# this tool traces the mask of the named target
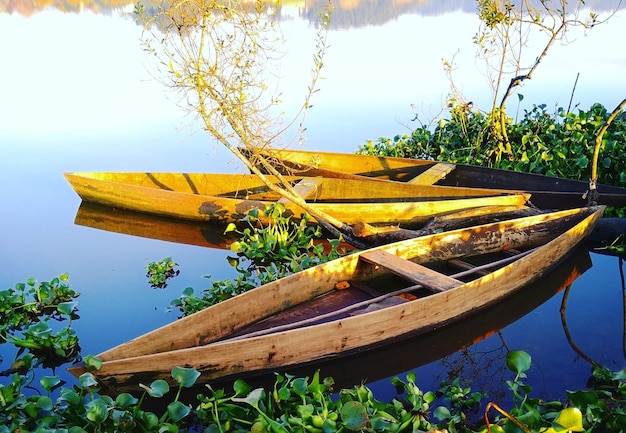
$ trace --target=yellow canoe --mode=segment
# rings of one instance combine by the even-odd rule
[[[133,211],[182,219],[220,223],[238,222],[250,209],[257,208],[262,210],[267,206],[282,200],[279,195],[269,190],[257,176],[244,174],[170,173],[127,172],[80,172],[64,174],[66,178],[83,201]],[[460,210],[490,206],[523,206],[529,198],[528,194],[504,192],[497,190],[415,185],[397,185],[365,179],[308,178],[290,177],[290,181],[300,190],[303,197],[314,207],[333,216],[347,224],[359,223],[416,225],[425,223],[432,216],[446,214]],[[303,210],[298,206],[286,200],[287,214],[299,218]]]

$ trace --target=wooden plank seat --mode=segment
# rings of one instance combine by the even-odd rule
[[[432,185],[446,176],[446,175],[456,168],[455,164],[444,162],[440,162],[435,164],[423,172],[408,181],[407,183],[414,184],[428,185]]]
[[[397,256],[383,250],[366,251],[360,255],[360,259],[382,267],[403,278],[414,283],[419,284],[435,292],[439,292],[448,290],[464,284],[462,281],[450,277],[411,261],[400,258]]]

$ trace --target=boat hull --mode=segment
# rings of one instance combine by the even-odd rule
[[[281,196],[267,189],[260,179],[253,175],[190,173],[102,173],[65,173],[66,178],[83,201],[95,203],[106,206],[167,217],[224,224],[240,221],[251,209],[262,209],[281,200]],[[410,185],[389,185],[369,180],[323,179],[311,179],[291,177],[292,183],[311,184],[315,185],[307,197],[307,203],[318,211],[326,213],[347,224],[365,223],[374,224],[401,224],[409,226],[423,224],[432,216],[445,214],[464,209],[488,206],[523,206],[529,198],[528,194],[466,188]],[[282,201],[286,209],[285,216],[300,217],[305,210],[290,201]],[[260,222],[267,225],[268,219],[259,211]]]
[[[235,297],[158,329],[98,355],[103,362],[102,369],[94,373],[100,381],[115,390],[129,390],[139,381],[162,379],[171,381],[170,373],[173,366],[192,367],[201,372],[200,382],[256,371],[266,371],[341,356],[387,344],[411,336],[426,333],[474,314],[517,292],[528,283],[539,278],[566,257],[589,234],[602,212],[602,207],[557,212],[416,238],[357,253],[302,271]],[[381,254],[412,262],[410,268],[422,264],[528,248],[535,248],[517,260],[483,276],[438,293],[355,315],[343,315],[328,321],[287,329],[273,327],[275,332],[267,333],[246,329],[276,314],[337,291],[336,285],[347,280],[354,287],[388,276],[389,272],[378,264],[369,262],[366,258]],[[79,375],[85,370],[74,366],[72,373]],[[445,278],[445,283],[457,280]]]
[[[437,161],[406,158],[327,152],[269,149],[260,154],[274,160],[276,168],[285,173],[302,176],[322,176],[352,179],[364,177],[403,183],[419,181],[418,177],[439,164]],[[447,170],[439,177],[425,177],[434,185],[484,188],[493,188],[501,190],[523,191],[532,195],[531,203],[542,209],[562,209],[586,206],[588,201],[586,194],[589,189],[589,182],[507,170],[461,164],[452,164],[453,168]],[[597,185],[599,196],[599,204],[616,207],[626,207],[626,188],[604,185]]]

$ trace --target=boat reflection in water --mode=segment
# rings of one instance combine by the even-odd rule
[[[191,221],[165,217],[112,208],[89,202],[81,202],[76,214],[74,223],[78,225],[116,233],[176,243],[210,248],[215,249],[230,250],[230,244],[239,238],[234,232],[224,233],[226,225],[209,224],[205,222]],[[346,251],[355,249],[350,245],[343,242],[337,247]],[[313,242],[328,244],[324,239],[318,239]]]
[[[224,234],[225,226],[169,218],[116,209],[88,202],[81,202],[76,215],[74,224],[111,232],[171,242],[217,249],[230,249],[229,245],[236,240],[235,234]]]
[[[336,381],[335,389],[348,388],[363,382],[372,383],[428,364],[456,353],[492,335],[531,312],[559,292],[570,285],[592,265],[588,249],[580,248],[557,267],[540,280],[491,307],[462,321],[417,337],[411,338],[376,349],[367,350],[331,360],[323,360],[280,369],[270,372],[237,375],[253,385],[271,387],[275,379],[275,373],[288,373],[300,377],[309,376],[318,368],[322,376],[330,376]],[[228,243],[232,241],[214,226],[207,224],[186,222],[123,211],[119,211],[84,203],[80,207],[75,220],[76,224],[114,232],[214,248],[228,248]],[[216,379],[211,386],[229,388],[232,379]]]

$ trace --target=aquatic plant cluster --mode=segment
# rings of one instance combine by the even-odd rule
[[[113,397],[101,395],[94,375],[89,372],[83,374],[76,385],[66,388],[57,376],[46,376],[39,381],[40,392],[26,397],[25,388],[32,386],[27,376],[14,373],[9,383],[0,387],[0,432],[42,432],[55,431],[77,433],[92,431],[143,432],[176,432],[180,431],[277,433],[396,432],[434,432],[533,431],[550,433],[576,431],[596,432],[600,431],[623,432],[626,425],[626,372],[615,373],[599,368],[593,371],[594,389],[567,393],[568,403],[546,402],[531,396],[531,388],[522,381],[530,365],[530,356],[521,350],[508,353],[506,364],[516,377],[506,383],[514,396],[514,407],[508,412],[491,402],[484,408],[484,423],[469,416],[480,406],[482,395],[460,385],[460,381],[442,383],[439,390],[425,392],[417,386],[415,373],[409,373],[405,379],[392,378],[399,394],[389,402],[378,401],[367,386],[361,385],[335,392],[332,378],[320,379],[318,371],[309,378],[278,374],[272,389],[253,388],[243,380],[235,381],[231,392],[208,386],[196,394],[196,404],[185,403],[180,400],[182,389],[193,387],[200,374],[195,369],[174,367],[172,377],[178,385],[174,390],[162,379],[143,386],[139,396],[123,393]],[[160,415],[143,407],[147,399],[162,399],[170,401]],[[88,369],[97,370],[101,364],[97,358],[85,357]],[[53,396],[54,389],[58,389],[58,398]],[[488,413],[493,407],[495,414]]]
[[[322,229],[318,226],[310,224],[311,216],[305,213],[299,221],[294,221],[291,216],[285,216],[285,207],[280,202],[269,206],[264,210],[253,209],[242,218],[241,225],[229,224],[224,232],[236,234],[238,238],[230,247],[235,256],[228,257],[228,263],[236,269],[237,276],[232,279],[211,281],[211,286],[196,296],[192,287],[187,287],[178,298],[171,302],[171,307],[177,309],[184,315],[188,315],[244,292],[287,275],[339,257],[346,253],[339,239],[323,239]],[[263,226],[258,219],[259,212],[263,212],[266,217],[270,217],[270,224]],[[328,245],[329,251],[325,250]]]
[[[0,342],[13,345],[16,349],[15,358],[10,367],[0,371],[0,376],[6,376],[12,373],[28,371],[39,366],[53,368],[80,357],[80,348],[77,336],[71,326],[72,320],[78,318],[76,307],[78,294],[70,288],[67,274],[63,274],[47,282],[40,282],[31,277],[24,283],[17,283],[15,287],[0,291]],[[66,323],[64,327],[56,326],[61,323]]]

